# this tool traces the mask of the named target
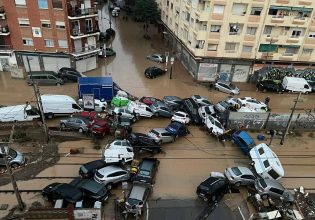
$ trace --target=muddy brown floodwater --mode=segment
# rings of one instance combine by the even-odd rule
[[[165,66],[146,60],[146,55],[153,53],[162,53],[171,51],[162,41],[161,34],[157,34],[157,30],[150,25],[149,29],[152,40],[143,40],[142,23],[135,23],[130,20],[126,22],[117,18],[113,23],[113,27],[116,31],[116,35],[112,45],[113,49],[117,52],[116,56],[98,60],[99,68],[86,73],[87,76],[100,76],[111,75],[116,83],[135,96],[152,96],[160,98],[166,95],[176,95],[184,98],[196,94],[203,95],[215,103],[228,95],[215,91],[211,91],[195,82],[177,59],[173,67],[173,78],[169,80],[169,73],[153,80],[144,77],[144,69],[150,66]],[[226,167],[239,165],[248,166],[249,160],[235,146],[228,142],[224,145],[195,126],[189,126],[191,133],[186,137],[178,139],[175,143],[162,145],[164,153],[157,155],[161,162],[157,176],[152,198],[196,198],[195,191],[197,185],[208,176],[211,171],[223,171]],[[272,147],[282,161],[287,177],[280,180],[283,184],[291,189],[301,184],[308,188],[314,188],[314,159],[315,155],[313,134],[309,133],[301,136],[289,136],[284,146],[280,146],[280,137],[275,138]],[[69,182],[78,175],[78,170],[81,164],[101,157],[101,150],[94,150],[91,140],[66,141],[58,145],[58,154],[60,158],[56,164],[40,172],[36,177],[56,177],[44,179],[37,178],[26,181],[18,181],[19,189],[41,189],[46,185],[53,182]],[[11,105],[35,100],[32,88],[28,86],[24,80],[11,79],[10,74],[0,72],[0,104]],[[271,96],[270,105],[273,112],[289,112],[296,95],[263,93],[256,92],[254,84],[238,83],[241,90],[241,96],[251,96],[263,101],[267,95]],[[162,118],[160,119],[142,119],[133,126],[135,132],[146,132],[155,127],[165,127],[171,120]],[[41,94],[66,94],[77,98],[77,84],[69,83],[63,86],[55,87],[40,87]],[[314,94],[302,96],[304,102],[299,104],[298,108],[314,108],[315,104]],[[12,207],[15,203],[14,195],[2,197],[1,193],[1,201],[8,201]],[[74,155],[68,155],[70,148],[79,148],[81,153]],[[34,197],[22,195],[25,200],[36,198],[41,199],[40,195]],[[58,122],[58,118],[47,123],[55,126]],[[0,187],[0,189],[12,189],[10,184]],[[105,147],[106,139],[100,144]],[[0,218],[4,212],[0,210]],[[105,20],[104,25],[108,27]],[[253,136],[258,136],[256,132]]]

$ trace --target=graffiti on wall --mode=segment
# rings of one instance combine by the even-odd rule
[[[232,80],[234,82],[246,82],[248,77],[250,66],[240,65],[235,65],[235,67]]]
[[[236,129],[242,126],[247,129],[258,129],[258,130],[263,128],[268,117],[268,113],[251,113],[231,112],[229,116],[229,120],[228,122],[229,128],[236,128]]]

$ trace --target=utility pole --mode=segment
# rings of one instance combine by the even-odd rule
[[[294,101],[294,105],[291,112],[288,123],[287,124],[285,131],[282,136],[280,143],[282,146],[284,143],[285,136],[287,135],[287,134],[289,130],[292,120],[294,112],[296,109],[297,103],[300,102],[304,102],[301,100],[299,100],[301,95],[301,91],[298,95],[297,99],[293,100]]]
[[[42,123],[45,135],[45,139],[48,144],[49,140],[49,135],[47,125],[45,120],[45,116],[43,110],[42,102],[40,93],[39,88],[38,89],[36,82],[35,84],[33,80],[33,85],[36,98],[38,109],[40,112]]]
[[[6,146],[6,147],[2,145],[1,148],[2,152],[5,152],[5,162],[8,173],[10,177],[11,182],[16,196],[18,203],[19,210],[21,211],[23,210],[25,206],[21,198],[20,191],[19,193],[18,187],[14,178],[12,171],[11,166],[9,163],[9,158],[8,160],[9,154],[8,156],[9,146]],[[12,126],[10,137],[9,140],[8,145],[12,144],[13,140],[13,137],[15,125]]]

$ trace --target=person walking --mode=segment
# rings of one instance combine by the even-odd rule
[[[265,105],[266,103],[268,110],[269,108],[270,97],[268,95],[265,99]]]

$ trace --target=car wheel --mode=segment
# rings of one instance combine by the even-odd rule
[[[190,134],[190,132],[187,128],[187,134]]]
[[[241,186],[241,182],[236,182],[235,185],[237,188]]]
[[[135,123],[137,119],[135,118],[137,117],[135,117],[131,120]]]
[[[56,86],[60,86],[61,84],[60,83],[56,83]]]
[[[49,113],[46,115],[47,119],[53,119],[54,117],[53,113]]]
[[[79,128],[78,131],[81,133],[83,133],[83,128]]]
[[[304,94],[306,95],[310,93],[306,91]]]
[[[234,96],[234,93],[232,92],[231,91],[230,95]]]
[[[212,133],[213,132],[213,128],[211,128],[213,127],[209,128],[209,133]]]
[[[154,115],[155,115],[156,118],[157,116],[158,118],[159,114],[157,111]]]
[[[106,186],[107,191],[108,190],[111,190],[113,187],[113,183],[108,183]]]
[[[60,127],[61,130],[65,130],[66,128],[66,126],[63,122],[60,126]]]
[[[17,163],[12,163],[11,165],[12,169],[13,167],[14,169],[19,167],[20,165]]]
[[[206,203],[208,200],[208,198],[203,198],[203,199]]]

